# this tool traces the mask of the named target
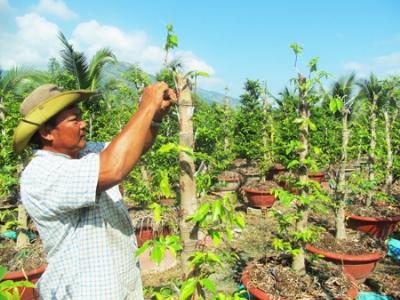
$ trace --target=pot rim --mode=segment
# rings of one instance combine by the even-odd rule
[[[258,190],[250,188],[243,187],[243,191],[246,192],[248,192],[256,194],[269,195],[274,196],[270,191],[260,190]]]
[[[47,264],[42,264],[42,265],[35,269],[28,271],[25,272],[19,271],[7,272],[4,277],[3,280],[26,280],[26,279],[27,276],[29,281],[29,278],[42,273],[46,270],[47,266]],[[26,275],[26,277],[25,278],[24,272]]]
[[[381,259],[385,256],[385,253],[379,251],[371,253],[365,254],[355,255],[341,254],[327,251],[313,246],[309,244],[306,244],[305,249],[310,252],[323,255],[324,257],[343,261],[360,262],[366,262],[364,263],[377,261]]]
[[[354,220],[371,222],[375,223],[384,222],[399,222],[400,220],[400,215],[396,215],[391,217],[369,217],[354,215],[351,214],[346,218],[350,219],[354,219]]]

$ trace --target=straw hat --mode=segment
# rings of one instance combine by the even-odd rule
[[[14,132],[13,143],[14,150],[18,153],[22,152],[28,144],[31,138],[39,128],[43,124],[65,108],[80,101],[85,100],[96,92],[85,90],[81,90],[62,92],[55,84],[45,84],[36,89],[24,99],[20,107],[20,111],[23,117]]]

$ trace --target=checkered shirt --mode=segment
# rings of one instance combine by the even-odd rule
[[[79,159],[72,159],[66,155],[43,150],[36,151],[32,159],[23,172],[21,178],[21,200],[37,227],[47,255],[48,266],[38,283],[39,292],[42,299],[107,300],[131,299],[136,300],[143,299],[142,286],[138,260],[135,256],[137,245],[135,236],[128,212],[123,201],[117,185],[102,193],[96,194],[99,171],[99,153],[105,147],[105,143],[88,143],[82,151]]]

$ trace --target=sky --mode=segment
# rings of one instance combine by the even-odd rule
[[[289,46],[294,41],[304,48],[298,64],[301,72],[307,73],[307,62],[314,57],[319,56],[318,68],[332,74],[330,81],[355,71],[359,78],[367,77],[372,72],[382,79],[390,75],[400,75],[400,0],[306,0],[302,1],[288,0],[201,0],[196,1],[170,0],[137,1],[131,0],[104,1],[54,0],[0,0],[0,67],[4,69],[21,65],[46,69],[49,58],[58,57],[62,47],[57,37],[58,31],[62,31],[75,48],[90,57],[101,47],[110,47],[120,61],[139,64],[144,71],[154,74],[162,67],[164,56],[163,45],[165,41],[167,24],[173,24],[175,32],[179,39],[179,47],[171,53],[171,57],[179,57],[184,63],[186,70],[206,71],[211,77],[199,80],[199,87],[223,93],[227,87],[229,96],[237,97],[242,94],[246,79],[259,80],[265,83],[271,93],[277,95],[297,73],[294,67],[294,55]]]

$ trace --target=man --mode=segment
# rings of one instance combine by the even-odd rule
[[[21,175],[21,200],[37,227],[47,253],[48,267],[38,283],[39,292],[42,299],[83,299],[88,300],[143,299],[140,271],[135,253],[137,246],[134,231],[117,185],[127,176],[141,156],[153,143],[162,118],[167,113],[175,94],[165,83],[157,83],[144,89],[142,100],[137,111],[119,134],[106,147],[100,143],[85,142],[86,123],[81,119],[81,112],[76,104],[87,99],[93,93],[86,90],[62,92],[54,85],[43,85],[32,92],[21,104],[21,111],[23,118],[14,133],[14,150],[19,153],[30,143],[34,142],[40,146]]]

